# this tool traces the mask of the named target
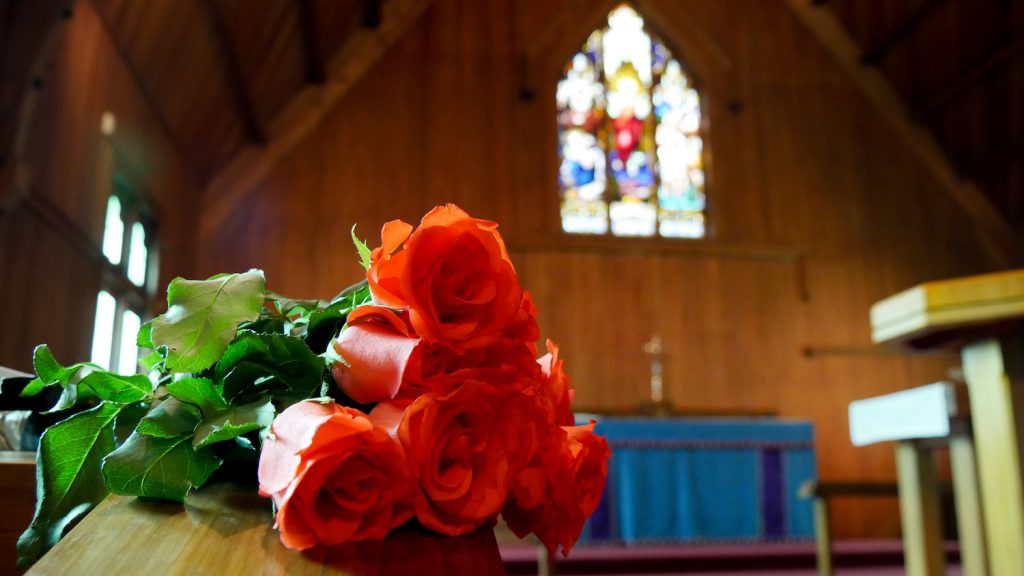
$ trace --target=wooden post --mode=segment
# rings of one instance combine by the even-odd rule
[[[975,446],[977,451],[978,471],[989,563],[993,574],[1024,574],[1024,495],[1022,491],[1020,451],[1024,398],[1024,339],[1019,331],[1013,335],[999,339],[980,340],[962,348],[963,367],[972,406]]]
[[[945,557],[943,545],[941,515],[934,457],[931,449],[912,441],[901,441],[896,443],[896,459],[906,572],[908,576],[943,576],[945,572]]]
[[[554,559],[549,557],[549,553],[544,545],[539,542],[537,546],[538,556],[538,576],[558,576]]]
[[[973,443],[971,436],[958,434],[951,437],[949,441],[949,451],[958,529],[960,543],[962,572],[966,576],[987,576],[987,569],[984,528]]]
[[[834,572],[832,553],[830,525],[830,515],[827,497],[819,494],[814,497],[814,513],[816,548],[816,561],[819,576],[833,576]]]

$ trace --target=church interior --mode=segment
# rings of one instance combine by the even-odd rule
[[[1024,313],[1024,195],[1024,1],[992,0],[6,0],[0,6],[0,348],[0,375],[34,374],[33,348],[44,342],[62,364],[88,360],[135,374],[139,325],[166,310],[170,280],[263,269],[269,290],[296,298],[327,298],[365,277],[351,236],[378,247],[380,228],[393,218],[416,224],[432,207],[452,202],[473,216],[497,222],[519,279],[536,305],[542,338],[557,342],[573,387],[576,418],[596,418],[612,449],[605,497],[569,557],[545,564],[530,542],[497,534],[507,573],[619,574],[904,574],[1024,574],[1024,507],[1018,439],[1024,440],[1018,321]],[[32,517],[36,492],[33,456],[0,460],[0,574],[14,573],[14,543]],[[879,404],[857,403],[942,382],[943,433],[913,431],[929,400],[908,400],[895,417]],[[19,394],[0,388],[0,410],[25,410]],[[979,363],[985,342],[998,357],[996,379]],[[31,436],[31,422],[4,420],[4,427]],[[26,441],[14,439],[9,454],[25,453]]]

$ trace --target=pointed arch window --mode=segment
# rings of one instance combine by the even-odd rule
[[[685,69],[660,39],[647,32],[641,15],[625,3],[610,11],[606,27],[594,31],[566,66],[556,92],[560,164],[559,171],[562,228],[566,233],[695,238],[705,237],[705,180],[700,99]]]

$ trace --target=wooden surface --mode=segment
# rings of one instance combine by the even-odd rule
[[[439,576],[453,574],[495,575],[505,573],[493,532],[489,527],[460,538],[447,538],[410,525],[402,528],[382,540],[359,542],[301,553],[287,549],[280,543],[278,533],[271,528],[273,521],[269,500],[259,497],[253,487],[220,484],[207,487],[191,495],[185,506],[110,495],[27,573],[33,576],[83,574],[182,574],[197,575],[255,574],[276,575],[352,574]]]
[[[983,340],[967,345],[962,351],[964,375],[968,385],[973,414],[973,428],[989,567],[992,574],[1023,574],[1024,568],[1024,493],[1021,450],[1024,446],[1024,356],[1024,337],[1019,330],[1009,337]]]
[[[970,340],[980,331],[991,331],[993,326],[1024,318],[1024,270],[1011,271],[923,283],[880,301],[871,307],[872,338],[877,342],[904,343],[917,347],[932,347],[935,343],[948,342],[955,344]]]
[[[3,512],[0,516],[0,575],[12,575],[16,573],[15,569],[16,555],[15,545],[19,537],[29,524],[34,513],[35,499],[35,452],[22,452],[0,451],[0,508]]]
[[[908,576],[941,576],[945,574],[945,562],[938,480],[933,449],[918,445],[913,441],[898,441],[896,445],[896,458],[906,571]]]
[[[988,575],[986,542],[977,466],[973,438],[966,435],[955,435],[949,439],[949,457],[955,495],[954,499],[961,554],[961,568],[966,576],[983,576]]]

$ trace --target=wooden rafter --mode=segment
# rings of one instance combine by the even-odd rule
[[[934,138],[925,128],[911,119],[904,101],[876,68],[864,66],[860,59],[860,49],[829,7],[815,5],[813,0],[786,0],[796,16],[812,33],[889,125],[903,140],[955,203],[962,209],[973,224],[978,239],[993,259],[1000,265],[1009,267],[1020,263],[1020,253],[1015,235],[1011,227],[985,194],[974,182],[961,179],[951,163]]]
[[[941,91],[918,107],[915,112],[918,117],[926,117],[944,108],[962,96],[972,87],[991,73],[1024,52],[1024,35],[1018,35],[1006,43],[1000,48],[976,62],[964,72],[947,84],[945,89]]]
[[[371,29],[376,29],[381,25],[382,15],[382,0],[364,0],[363,19],[362,25],[366,28]]]
[[[145,81],[132,56],[112,24],[108,15],[105,11],[105,3],[94,0],[89,0],[106,35],[110,40],[113,47],[126,71],[131,78],[143,101],[152,112],[161,132],[185,168],[186,176],[191,182],[201,182],[196,172],[194,165],[190,164],[191,155],[187,154],[179,134],[175,133],[163,110],[158,106],[152,90]]]
[[[432,0],[389,0],[382,8],[381,24],[377,29],[361,28],[355,32],[328,61],[327,78],[324,84],[307,86],[294,97],[277,117],[267,124],[267,144],[263,146],[246,146],[235,155],[232,160],[209,181],[203,195],[200,233],[204,234],[217,227],[233,208],[245,199],[278,161],[303,139],[377,61],[393,43],[397,41],[430,4]]]
[[[913,34],[924,20],[933,13],[936,8],[943,4],[947,0],[924,0],[911,12],[912,13],[885,37],[864,52],[861,59],[864,64],[873,65],[880,63],[892,49],[899,45]]]
[[[317,20],[315,7],[312,0],[298,0],[298,4],[307,80],[314,84],[322,84],[326,81],[327,73],[327,66],[317,31]]]
[[[262,145],[266,143],[266,135],[256,111],[253,96],[246,83],[236,50],[231,40],[224,17],[216,0],[197,0],[208,21],[208,28],[218,48],[225,74],[235,105],[239,118],[242,122],[247,140],[252,143]]]

